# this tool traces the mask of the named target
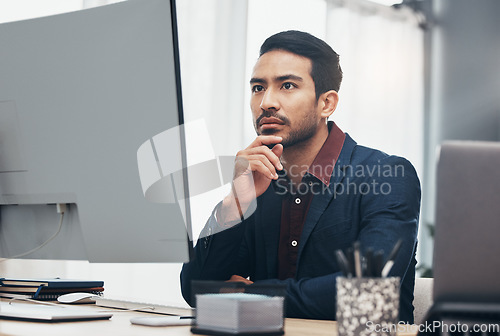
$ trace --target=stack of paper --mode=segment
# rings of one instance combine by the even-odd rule
[[[241,334],[248,333],[255,334],[278,335],[283,334],[283,297],[273,297],[262,295],[243,293],[226,293],[222,294],[208,294],[196,295],[196,326],[192,332],[208,333],[216,333]]]
[[[104,285],[103,281],[74,280],[68,279],[61,279],[57,278],[49,279],[0,278],[0,296],[22,295],[26,295],[34,299],[45,300],[56,300],[58,296],[69,293],[78,292],[83,292],[95,294],[100,294],[104,290],[103,285]]]

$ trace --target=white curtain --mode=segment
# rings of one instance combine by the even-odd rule
[[[242,112],[242,104],[245,86],[243,79],[245,75],[245,64],[247,17],[247,0],[179,0],[177,4],[181,71],[184,111],[186,121],[204,119],[210,134],[215,153],[219,155],[233,155],[246,144],[242,132],[244,116]]]
[[[340,61],[344,74],[344,79],[339,92],[340,98],[339,108],[332,118],[360,144],[380,149],[388,153],[404,156],[414,164],[421,178],[423,166],[423,32],[419,27],[414,13],[408,8],[396,9],[360,0],[341,1],[337,0],[327,0],[326,40],[340,55]]]

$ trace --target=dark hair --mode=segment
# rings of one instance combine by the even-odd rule
[[[339,55],[325,42],[308,33],[292,30],[278,33],[267,38],[262,45],[260,49],[260,53],[259,57],[270,51],[277,50],[284,50],[310,59],[312,63],[311,76],[315,85],[316,98],[318,99],[321,94],[330,90],[338,91],[342,80],[342,71],[339,62]]]

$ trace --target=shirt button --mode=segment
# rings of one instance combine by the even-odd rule
[[[299,244],[298,243],[296,240],[293,240],[291,243],[292,246],[295,247]]]
[[[295,201],[296,204],[300,204],[301,203],[301,199],[300,198],[296,198]]]

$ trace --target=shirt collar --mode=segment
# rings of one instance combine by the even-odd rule
[[[333,121],[328,122],[329,134],[326,140],[306,173],[315,177],[328,187],[330,183],[331,176],[333,172],[335,164],[337,161],[344,143],[346,135]]]

